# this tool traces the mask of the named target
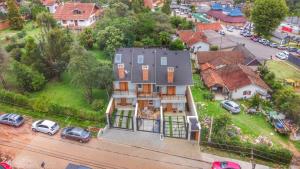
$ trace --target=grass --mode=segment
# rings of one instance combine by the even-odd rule
[[[118,126],[122,128],[122,124],[124,112],[124,110],[122,110],[120,115],[119,118]]]
[[[128,116],[126,124],[126,128],[129,129],[129,126],[132,118],[131,117],[132,112],[131,109],[128,113]]]
[[[273,71],[275,75],[279,80],[288,79],[300,79],[300,73],[299,69],[295,68],[292,66],[283,61],[274,61],[272,60],[267,62],[267,66],[272,73]]]
[[[99,61],[103,63],[107,63],[110,64],[111,62],[110,58],[107,57],[104,52],[100,50],[95,47],[94,48],[87,51]]]
[[[262,135],[266,136],[274,142],[274,146],[282,148],[282,143],[287,143],[289,139],[285,136],[280,135],[274,131],[273,127],[267,122],[265,118],[262,114],[258,115],[249,115],[244,112],[242,112],[236,115],[231,115],[233,125],[237,126],[241,129],[243,136],[246,136],[250,141],[254,141],[258,136]],[[203,93],[208,92],[208,91],[203,85],[200,79],[200,76],[194,73],[193,78],[194,82],[194,86],[192,87],[192,91],[194,99],[197,104],[198,113],[200,117],[207,116],[219,117],[223,114],[230,114],[225,109],[221,108],[219,101],[211,101],[203,99]]]
[[[89,110],[93,110],[91,106],[86,100],[84,96],[84,90],[71,84],[71,80],[68,73],[64,73],[62,76],[62,81],[51,81],[47,83],[44,89],[38,92],[32,93],[29,94],[30,97],[35,98],[47,99],[54,103],[60,104],[62,105],[69,106],[81,109]],[[93,94],[95,99],[103,99],[105,104],[104,106],[105,108],[108,102],[108,98],[105,90],[94,90]]]

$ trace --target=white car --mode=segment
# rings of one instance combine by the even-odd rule
[[[236,114],[240,113],[241,110],[239,105],[236,103],[232,101],[228,100],[224,100],[221,102],[221,106],[229,111],[233,114]]]
[[[52,135],[53,135],[58,132],[59,128],[59,125],[55,122],[48,120],[39,120],[35,122],[32,125],[32,131],[36,132],[40,132],[45,133],[51,136]]]
[[[279,53],[278,54],[277,52],[276,57],[282,60],[284,60],[288,59],[288,55],[285,54],[287,53],[281,52]]]

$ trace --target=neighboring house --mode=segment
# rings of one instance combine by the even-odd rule
[[[94,3],[89,3],[71,2],[67,2],[59,5],[55,13],[54,12],[54,17],[62,26],[67,27],[73,29],[80,29],[93,25],[103,12],[101,8],[100,8]]]
[[[221,24],[219,23],[221,22],[215,22],[213,23],[196,23],[196,31],[200,31],[201,32],[209,30],[212,30],[217,32],[221,30],[222,28]]]
[[[265,97],[270,89],[266,83],[250,68],[244,65],[238,64],[231,64],[217,69],[213,67],[207,67],[202,66],[201,75],[203,81],[206,86],[216,93],[225,94],[228,98],[233,99],[246,99],[250,98],[256,94],[259,94]]]
[[[47,9],[50,13],[55,13],[57,8],[59,5],[58,1],[56,0],[41,0],[42,3]]]
[[[209,44],[207,42],[206,38],[202,32],[195,32],[192,30],[180,30],[182,31],[178,31],[177,34],[181,40],[190,50],[193,53],[201,51],[209,51]]]
[[[144,6],[147,8],[151,9],[152,11],[156,10],[154,9],[162,5],[164,3],[160,0],[144,0]]]
[[[206,14],[218,21],[219,21],[224,25],[240,26],[244,26],[247,21],[247,20],[243,15],[243,14],[239,8],[234,8],[230,5],[224,5],[220,3],[213,3],[211,6],[211,10],[209,10]]]
[[[207,43],[212,46],[218,46],[219,50],[231,50],[238,45],[238,44],[227,37],[225,36],[220,35],[218,32],[211,30],[207,30],[203,31],[205,36],[207,37]]]
[[[113,68],[115,80],[113,83],[113,92],[112,99],[108,107],[107,111],[110,127],[116,127],[120,128],[120,124],[114,122],[119,119],[120,111],[134,110],[133,117],[127,117],[133,120],[133,130],[145,131],[159,133],[172,137],[189,138],[199,140],[192,133],[197,129],[191,128],[187,132],[187,123],[194,123],[193,117],[197,119],[198,133],[200,129],[197,113],[189,86],[193,85],[192,76],[192,70],[189,53],[188,51],[172,51],[161,48],[121,48],[116,51]],[[174,130],[172,136],[168,135],[170,129],[169,123],[171,118],[180,119],[180,128],[174,125]],[[121,113],[124,121],[124,114]],[[187,137],[186,133],[189,133]]]

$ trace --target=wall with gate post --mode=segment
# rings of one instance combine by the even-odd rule
[[[135,133],[137,130],[137,121],[138,107],[138,103],[136,103],[134,116],[133,117],[133,127]]]
[[[160,134],[163,134],[163,130],[164,120],[163,116],[164,118],[163,113],[163,108],[164,107],[160,106]]]

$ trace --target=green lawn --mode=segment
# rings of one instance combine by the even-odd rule
[[[62,81],[61,82],[55,81],[48,82],[43,90],[28,95],[31,97],[36,98],[45,98],[50,100],[55,103],[63,105],[75,107],[81,109],[92,110],[91,106],[90,105],[86,100],[84,96],[84,92],[81,88],[74,86],[70,83],[70,78],[68,74],[64,73],[62,77]],[[103,99],[104,101],[105,106],[103,107],[106,107],[108,100],[109,100],[105,90],[94,90],[93,94],[95,99]]]
[[[235,115],[230,115],[232,119],[233,124],[241,129],[243,135],[248,137],[252,141],[259,136],[262,135],[266,136],[271,139],[276,147],[282,147],[281,145],[282,141],[284,143],[288,142],[288,138],[280,135],[275,132],[272,126],[268,123],[263,115],[249,115],[244,112],[239,113],[241,114]],[[226,110],[220,107],[220,103],[217,101],[208,101],[203,98],[203,93],[208,92],[206,88],[203,85],[198,74],[194,74],[193,77],[194,82],[194,86],[192,87],[192,91],[194,99],[197,105],[198,113],[200,117],[206,116],[210,116],[217,117],[223,114],[230,114]]]
[[[285,79],[289,79],[287,78],[294,79],[300,79],[300,70],[295,68],[292,66],[287,64],[286,62],[282,61],[274,61],[272,60],[267,62],[267,66],[271,72],[274,72],[277,79],[278,78],[280,80]]]

